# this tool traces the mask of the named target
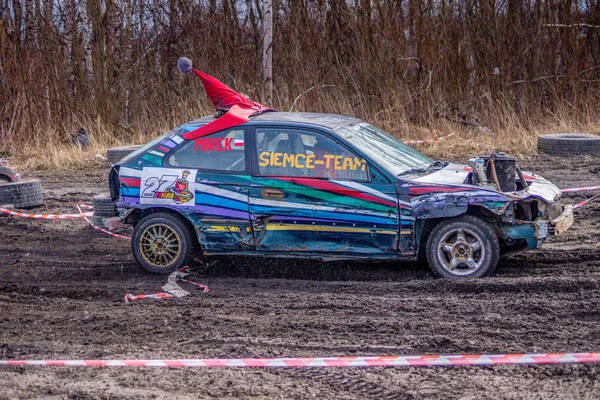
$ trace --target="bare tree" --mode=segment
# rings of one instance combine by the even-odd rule
[[[49,127],[66,135],[83,120],[98,119],[114,137],[155,129],[157,116],[176,122],[194,116],[198,109],[210,106],[198,83],[173,72],[177,57],[184,54],[192,58],[197,66],[257,100],[282,109],[301,109],[349,113],[367,119],[382,115],[423,124],[434,118],[447,118],[468,123],[475,121],[503,121],[508,114],[530,121],[540,121],[550,115],[563,115],[576,121],[596,118],[600,112],[600,5],[596,2],[555,1],[547,0],[488,2],[469,0],[97,0],[0,0],[0,127],[4,143],[23,142],[39,137],[39,130]]]
[[[273,94],[272,58],[273,19],[273,5],[271,0],[263,0],[263,20],[264,30],[263,53],[263,65],[264,85],[268,104],[272,102]]]

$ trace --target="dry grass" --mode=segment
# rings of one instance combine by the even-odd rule
[[[289,110],[333,113],[356,116],[368,115],[365,120],[403,140],[420,140],[437,138],[454,134],[449,139],[434,143],[416,144],[416,148],[437,159],[463,161],[470,156],[496,151],[504,151],[520,157],[537,152],[537,136],[544,133],[557,132],[579,132],[600,133],[600,126],[591,116],[586,124],[570,120],[567,112],[549,116],[543,120],[535,121],[524,119],[507,110],[497,109],[485,126],[476,115],[457,121],[437,116],[433,110],[428,113],[428,117],[418,124],[409,120],[399,101],[382,110],[371,110],[359,103],[353,105],[349,99],[339,96],[335,89],[317,89],[288,100],[282,95],[275,95],[276,108],[281,111]],[[185,102],[176,98],[177,105],[166,115],[156,114],[154,118],[140,121],[137,126],[127,126],[122,123],[115,125],[96,118],[78,118],[74,123],[35,127],[37,133],[29,136],[35,138],[24,141],[15,140],[4,143],[0,150],[10,151],[12,165],[25,170],[48,169],[91,168],[104,167],[105,163],[93,157],[97,154],[105,156],[109,147],[144,143],[187,121],[213,113],[212,106],[204,94],[199,92],[196,103]],[[86,127],[92,138],[90,146],[84,151],[69,138],[80,127]],[[11,132],[7,131],[10,138]]]
[[[600,87],[600,62],[599,29],[583,28],[600,20],[600,7],[584,7],[576,2],[445,2],[329,0],[283,1],[274,2],[273,70],[275,92],[271,106],[280,110],[301,110],[352,115],[372,123],[403,139],[430,138],[455,133],[451,141],[419,147],[436,157],[456,159],[493,148],[523,154],[535,151],[536,134],[551,131],[598,131]],[[154,0],[94,2],[56,0],[46,2],[8,1],[0,26],[0,150],[10,151],[16,164],[25,168],[62,168],[89,165],[85,158],[118,144],[141,143],[185,121],[212,112],[197,77],[177,73],[176,66],[178,56],[190,56],[196,67],[265,104],[261,70],[263,43],[261,2],[236,0],[201,2],[190,0],[163,2]],[[83,153],[71,144],[70,136],[82,126],[93,135],[93,146]]]
[[[340,88],[317,86],[310,90],[301,90],[297,96],[290,96],[284,85],[274,93],[273,107],[281,111],[300,111],[330,113],[348,115],[360,118],[386,131],[402,140],[420,140],[437,138],[454,134],[447,140],[434,143],[416,144],[416,148],[437,159],[463,161],[470,156],[487,153],[493,150],[507,152],[520,157],[537,152],[537,136],[544,133],[557,132],[579,132],[600,133],[600,126],[594,114],[587,116],[579,114],[576,121],[568,110],[540,117],[536,120],[515,114],[509,107],[498,106],[483,116],[477,114],[463,115],[460,120],[456,117],[441,116],[437,109],[428,109],[417,123],[412,117],[412,113],[405,108],[405,103],[392,89],[380,95],[380,100],[388,105],[382,109],[375,109],[367,94],[357,97],[345,96]],[[46,169],[92,168],[105,166],[104,162],[93,158],[96,154],[105,155],[108,147],[145,143],[179,125],[195,118],[212,114],[214,109],[196,80],[192,80],[190,89],[195,92],[195,102],[174,95],[172,105],[164,112],[150,110],[148,103],[134,125],[128,125],[120,120],[109,122],[96,117],[74,117],[71,121],[63,123],[56,121],[51,125],[27,127],[28,135],[24,140],[19,134],[25,127],[12,123],[3,131],[8,140],[0,144],[0,151],[10,151],[12,165],[25,170]],[[90,133],[92,140],[90,145],[84,152],[70,138],[81,126]],[[13,114],[18,116],[25,113],[25,103],[15,102]],[[249,98],[259,96],[252,86],[242,86],[241,92],[250,93]]]
[[[97,119],[87,118],[78,119],[76,123],[64,124],[58,124],[54,127],[45,126],[36,128],[36,134],[30,135],[34,138],[23,142],[16,140],[2,143],[0,150],[8,152],[11,166],[25,170],[35,170],[42,169],[61,170],[73,168],[91,168],[102,167],[107,164],[94,156],[98,155],[105,156],[108,148],[118,146],[138,144],[143,144],[196,116],[207,115],[212,112],[207,104],[199,104],[195,106],[196,113],[192,112],[192,107],[183,107],[181,116],[167,116],[157,115],[154,121],[145,121],[146,128],[139,126],[127,126],[120,124],[116,126]],[[84,127],[89,133],[91,137],[90,145],[84,151],[71,137],[80,127]]]
[[[414,124],[401,117],[380,113],[367,121],[403,140],[415,140],[430,139],[453,135],[444,141],[414,145],[417,149],[437,159],[463,161],[470,156],[487,153],[492,150],[505,151],[519,157],[537,152],[537,135],[552,132],[579,132],[600,133],[600,124],[591,122],[585,124],[568,122],[563,120],[551,120],[531,126],[525,126],[515,120],[506,120],[497,126],[483,127],[466,126],[446,119],[434,119],[423,125]],[[7,146],[11,156],[11,166],[25,170],[47,169],[58,170],[74,168],[97,168],[107,165],[102,161],[94,158],[95,154],[105,155],[109,147],[134,144],[142,144],[182,123],[187,120],[178,120],[173,116],[166,117],[158,116],[151,129],[145,129],[129,127],[122,135],[114,135],[115,127],[98,120],[81,121],[81,125],[86,127],[92,136],[92,142],[86,150],[81,150],[79,146],[64,138],[69,137],[69,132],[75,132],[77,127],[46,129],[35,135],[36,139],[18,147]],[[204,104],[199,104],[193,112],[191,107],[184,112],[188,115],[197,116],[209,115],[212,111]],[[326,107],[320,111],[327,111],[351,114],[351,109],[339,104],[335,107]],[[295,107],[295,109],[311,111],[308,107]]]

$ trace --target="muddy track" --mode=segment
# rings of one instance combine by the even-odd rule
[[[498,352],[569,352],[600,351],[600,202],[577,211],[575,226],[563,236],[551,239],[544,248],[502,261],[492,277],[473,281],[451,282],[433,279],[426,267],[418,264],[399,265],[395,263],[277,261],[245,258],[225,259],[194,267],[192,279],[208,284],[212,292],[206,294],[186,285],[193,295],[179,300],[139,302],[127,305],[121,301],[125,293],[150,293],[159,291],[166,278],[145,273],[133,262],[128,243],[91,230],[83,221],[32,221],[0,216],[0,359],[257,357],[422,354]],[[388,399],[433,398],[598,398],[600,394],[599,366],[593,365],[468,368],[405,368],[282,370],[87,369],[67,368],[5,368],[0,371],[0,398],[194,398],[213,397]],[[42,179],[45,197],[44,212],[74,212],[74,203],[105,191],[107,170],[29,173]],[[521,161],[522,165],[555,181],[561,187],[600,185],[598,158],[564,159],[540,156]],[[586,197],[572,193],[565,201],[578,202]]]

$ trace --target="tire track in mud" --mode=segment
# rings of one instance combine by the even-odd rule
[[[362,398],[373,399],[398,400],[406,400],[415,398],[411,395],[403,391],[387,388],[376,382],[368,380],[363,377],[365,371],[354,368],[310,368],[306,369],[296,369],[287,371],[267,370],[271,373],[277,376],[284,375],[292,378],[304,380],[306,385],[314,385],[316,382],[322,388],[323,398],[337,398],[341,392],[348,392],[355,396]]]

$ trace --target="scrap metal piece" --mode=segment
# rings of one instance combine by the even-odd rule
[[[534,229],[535,227],[535,235],[537,239],[537,248],[541,248],[543,241],[547,238],[549,234],[548,223],[549,222],[541,220],[537,220],[536,219]]]
[[[550,220],[550,224],[554,227],[554,234],[559,235],[569,229],[573,223],[573,210],[571,205],[565,205],[563,213],[554,220]]]
[[[121,221],[121,217],[111,217],[113,218],[104,219],[103,222],[104,226],[108,228],[110,230],[114,230],[124,228],[125,226]]]
[[[548,222],[543,220],[529,221],[519,221],[515,220],[510,223],[502,223],[499,227],[503,238],[517,239],[525,239],[529,248],[540,248],[543,242],[549,236]]]
[[[189,273],[184,270],[176,270],[169,275],[167,284],[162,287],[162,290],[171,294],[177,298],[185,297],[191,293],[181,288],[177,283],[177,279],[186,277]]]

